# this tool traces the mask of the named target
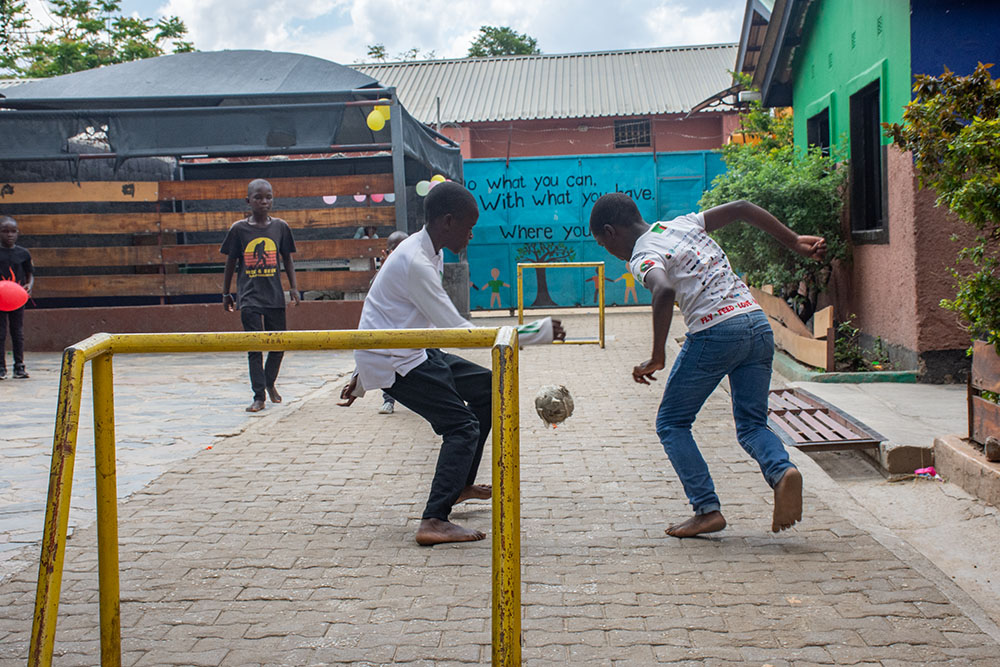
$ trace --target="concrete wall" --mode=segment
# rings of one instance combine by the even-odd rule
[[[239,314],[225,312],[219,303],[158,306],[32,309],[25,312],[25,346],[28,351],[59,351],[96,333],[209,332],[242,331]],[[289,330],[357,329],[363,301],[308,301],[287,308],[287,324]]]
[[[905,368],[921,369],[926,381],[960,380],[967,363],[963,354],[970,340],[955,314],[940,307],[940,299],[954,297],[953,279],[949,272],[962,243],[949,240],[954,233],[961,239],[972,238],[969,230],[944,209],[935,206],[935,193],[919,189],[911,155],[890,147],[887,154],[888,180],[888,243],[853,246],[851,261],[838,268],[832,283],[833,300],[838,318],[845,319],[852,314],[857,316],[853,323],[873,339],[878,336],[889,346],[893,362]]]

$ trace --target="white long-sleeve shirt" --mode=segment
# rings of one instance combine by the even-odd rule
[[[358,328],[364,330],[427,328],[472,328],[476,326],[460,315],[444,289],[442,282],[444,262],[442,252],[435,252],[430,235],[423,229],[401,242],[384,262],[366,296]],[[402,376],[428,359],[424,349],[374,349],[354,351],[358,380],[358,395],[370,390],[390,387],[394,384],[396,373]],[[519,343],[524,344],[552,341],[552,323],[550,317],[519,328]]]

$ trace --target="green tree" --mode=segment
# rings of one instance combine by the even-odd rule
[[[792,115],[772,112],[753,102],[750,110],[741,115],[743,143],[729,143],[722,150],[727,171],[716,178],[699,203],[703,209],[736,200],[745,199],[766,209],[799,234],[824,236],[829,249],[826,258],[821,264],[790,253],[765,232],[746,224],[729,225],[713,234],[727,253],[735,270],[743,274],[747,282],[755,286],[773,285],[777,294],[798,304],[800,314],[806,320],[814,310],[817,293],[825,289],[831,274],[831,262],[847,257],[847,244],[841,229],[840,216],[843,205],[842,190],[847,170],[838,169],[833,159],[822,155],[818,147],[804,151],[793,146]]]
[[[20,55],[19,46],[28,43],[28,24],[31,18],[24,0],[0,0],[0,72],[15,72]]]
[[[388,55],[385,45],[381,43],[367,45],[367,57],[370,62],[386,62]]]
[[[525,34],[520,34],[508,27],[481,26],[479,34],[470,46],[468,56],[476,58],[495,56],[514,55],[536,55],[542,53],[537,47],[537,40]]]
[[[17,31],[16,22],[30,19],[24,4],[15,0],[0,0],[13,11],[6,19],[11,22],[16,41],[7,42],[8,54],[3,63],[8,72],[21,76],[44,78],[114,64],[163,55],[170,46],[173,53],[193,51],[193,45],[182,38],[188,33],[185,24],[175,15],[157,20],[131,17],[121,14],[121,0],[49,0],[50,13],[56,21],[33,37],[25,30]]]
[[[968,262],[961,268],[952,269],[956,284],[956,298],[941,301],[941,306],[961,314],[973,337],[987,340],[1000,351],[1000,80],[991,79],[990,66],[980,63],[972,74],[960,77],[947,69],[941,76],[918,75],[913,86],[914,99],[904,108],[903,123],[882,124],[898,148],[911,151],[922,185],[936,189],[938,205],[944,205],[977,231],[974,241],[958,253],[959,263]]]

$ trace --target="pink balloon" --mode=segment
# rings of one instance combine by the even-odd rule
[[[25,305],[28,299],[28,293],[21,285],[14,281],[10,280],[0,280],[0,311],[10,312],[18,309]]]
[[[332,205],[336,202],[338,196],[334,195],[329,195],[331,196],[323,196],[322,198],[325,204]]]
[[[354,200],[357,202],[364,202],[366,198],[366,195],[362,194],[358,194],[354,195]]]
[[[372,194],[371,196],[371,200],[376,203],[379,203],[383,201],[384,195],[382,194]]]

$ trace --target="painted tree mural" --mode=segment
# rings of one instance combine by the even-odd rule
[[[529,243],[519,247],[515,258],[517,262],[566,262],[573,261],[576,255],[576,249],[564,243]],[[535,300],[530,307],[553,306],[557,305],[552,299],[549,293],[545,268],[535,268],[537,288]]]

